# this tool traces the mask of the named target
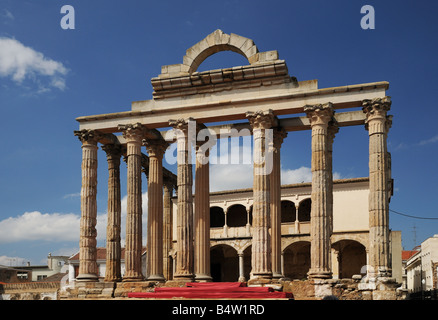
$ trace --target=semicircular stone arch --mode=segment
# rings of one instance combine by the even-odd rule
[[[187,48],[186,54],[183,59],[183,64],[188,67],[188,73],[192,73],[195,72],[203,61],[210,56],[218,52],[225,51],[232,51],[240,54],[248,60],[250,64],[255,60],[255,56],[258,52],[257,47],[251,39],[234,34],[233,33],[229,34],[223,33],[223,31],[218,29],[196,44],[188,49]]]
[[[260,63],[277,61],[279,57],[277,50],[273,50],[264,52],[260,52],[252,39],[246,38],[233,33],[229,34],[224,33],[222,30],[218,29],[188,49],[186,51],[182,64],[175,64],[162,66],[159,78],[164,78],[187,75],[190,75],[197,71],[198,68],[205,59],[218,52],[225,51],[232,51],[241,55],[246,59],[247,59],[250,65]]]

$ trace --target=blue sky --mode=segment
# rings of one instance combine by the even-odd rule
[[[70,255],[78,249],[81,175],[81,144],[72,132],[78,128],[75,117],[130,110],[132,101],[152,99],[150,79],[160,74],[162,65],[181,63],[186,50],[216,29],[253,39],[260,51],[278,50],[281,59],[286,60],[290,74],[300,81],[318,79],[320,88],[389,80],[390,87],[387,93],[392,97],[393,124],[389,134],[388,147],[391,151],[395,192],[390,204],[392,210],[419,217],[437,218],[438,170],[438,139],[436,85],[438,78],[438,44],[436,40],[438,4],[432,1],[268,1],[160,1],[44,0],[32,1],[0,0],[0,103],[3,135],[0,141],[0,264],[17,265],[29,260],[32,264],[44,264],[48,253]],[[368,176],[368,135],[363,127],[341,128],[335,139],[333,168],[339,178]],[[308,179],[310,163],[310,131],[288,134],[282,153],[282,168],[286,182]],[[438,232],[438,220],[413,219],[390,212],[390,228],[402,231],[403,246],[408,250]],[[104,246],[106,200],[106,161],[104,152],[99,152],[98,223],[98,245]],[[248,64],[242,56],[228,51],[211,56],[201,65],[200,71]],[[365,4],[373,5],[375,12],[375,30],[364,30],[360,28],[361,8]],[[61,6],[69,4],[75,8],[75,30],[61,29]],[[214,189],[235,188],[235,184],[214,168],[211,175],[216,178]],[[125,170],[122,165],[122,196],[126,195]],[[231,177],[237,168],[229,167],[226,172]],[[241,179],[242,186],[247,188],[249,181]]]

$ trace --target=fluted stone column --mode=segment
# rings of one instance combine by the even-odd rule
[[[328,140],[328,127],[334,113],[332,103],[328,103],[323,105],[305,106],[304,110],[309,118],[312,130],[312,161],[311,165],[312,175],[312,188],[311,201],[312,199],[310,231],[311,241],[311,267],[308,274],[309,278],[314,279],[318,279],[331,278],[332,274],[331,269],[330,240],[332,228],[330,225],[332,221],[331,216],[332,216],[330,202],[331,197],[330,192],[330,181],[332,176],[329,171],[331,170],[331,164],[329,164]]]
[[[120,145],[109,144],[102,146],[102,149],[107,153],[108,171],[108,208],[107,229],[106,258],[105,281],[121,281],[121,202],[120,179],[120,167],[121,149]]]
[[[193,202],[192,187],[193,183],[192,166],[190,159],[191,148],[189,145],[189,120],[170,120],[169,123],[176,131],[177,145],[177,164],[178,162],[177,175],[178,200],[177,207],[177,246],[176,269],[174,276],[174,280],[181,281],[192,281],[194,278],[194,255],[193,232]]]
[[[122,281],[138,281],[143,279],[141,262],[142,246],[142,196],[141,171],[142,167],[141,162],[141,148],[144,130],[141,124],[132,124],[119,126],[119,130],[123,130],[123,135],[127,143],[127,207],[126,230],[125,265],[125,274]]]
[[[97,155],[99,134],[91,130],[74,131],[82,144],[82,166],[81,210],[80,229],[79,273],[77,277],[77,281],[98,281],[97,253],[96,242],[97,232],[96,228],[97,208],[96,196],[97,194]]]
[[[164,178],[163,183],[163,239],[163,273],[166,280],[170,280],[173,273],[172,265],[172,261],[169,256],[169,252],[171,251],[172,247],[172,220],[173,222],[172,213],[172,204],[171,199],[173,191],[175,186],[171,180]]]
[[[209,152],[203,144],[203,142],[197,142],[196,149],[195,185],[194,213],[195,217],[195,236],[194,240],[195,258],[195,280],[202,281],[211,281],[212,279],[210,269],[210,212],[209,189]]]
[[[271,221],[270,212],[270,175],[272,168],[272,150],[268,150],[272,147],[272,131],[268,132],[275,122],[275,118],[271,110],[264,112],[247,112],[246,116],[249,120],[253,130],[254,152],[253,208],[252,247],[252,280],[267,279],[272,279],[271,249],[271,237],[269,231]]]
[[[152,140],[148,139],[144,140],[149,156],[148,193],[148,216],[147,245],[148,249],[147,260],[148,280],[153,281],[164,281],[163,268],[163,170],[162,161],[164,153],[168,146],[168,143],[163,140]]]
[[[275,128],[273,134],[273,166],[270,178],[271,200],[271,232],[272,254],[272,266],[273,278],[281,278],[283,277],[281,269],[281,172],[280,151],[283,140],[287,135],[287,132],[283,129],[279,128]]]
[[[390,97],[386,97],[376,99],[363,101],[363,110],[367,117],[366,122],[366,128],[369,134],[369,241],[369,264],[372,270],[368,270],[369,274],[373,276],[391,276],[391,262],[389,244],[390,240],[389,227],[389,183],[390,179],[388,167],[389,163],[389,158],[387,150],[387,136],[391,123],[391,116],[387,116],[387,111],[390,111],[391,102]]]

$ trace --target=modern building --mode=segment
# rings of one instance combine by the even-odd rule
[[[438,238],[438,234],[433,235],[435,236],[429,238],[422,242],[420,248],[407,260],[405,268],[406,270],[407,288],[410,293],[438,289]]]
[[[47,257],[48,261],[48,265],[36,265],[32,266],[29,262],[26,266],[18,266],[13,268],[21,271],[18,273],[21,278],[26,278],[27,281],[40,281],[45,279],[58,273],[66,272],[67,267],[66,264],[68,256],[52,256],[50,252]]]

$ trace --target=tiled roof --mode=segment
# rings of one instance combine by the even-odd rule
[[[65,276],[69,273],[68,272],[66,273],[57,273],[55,274],[40,280],[37,281],[39,282],[60,282],[64,276]]]
[[[407,260],[417,253],[418,253],[418,250],[405,250],[403,251],[402,252],[402,260]]]

